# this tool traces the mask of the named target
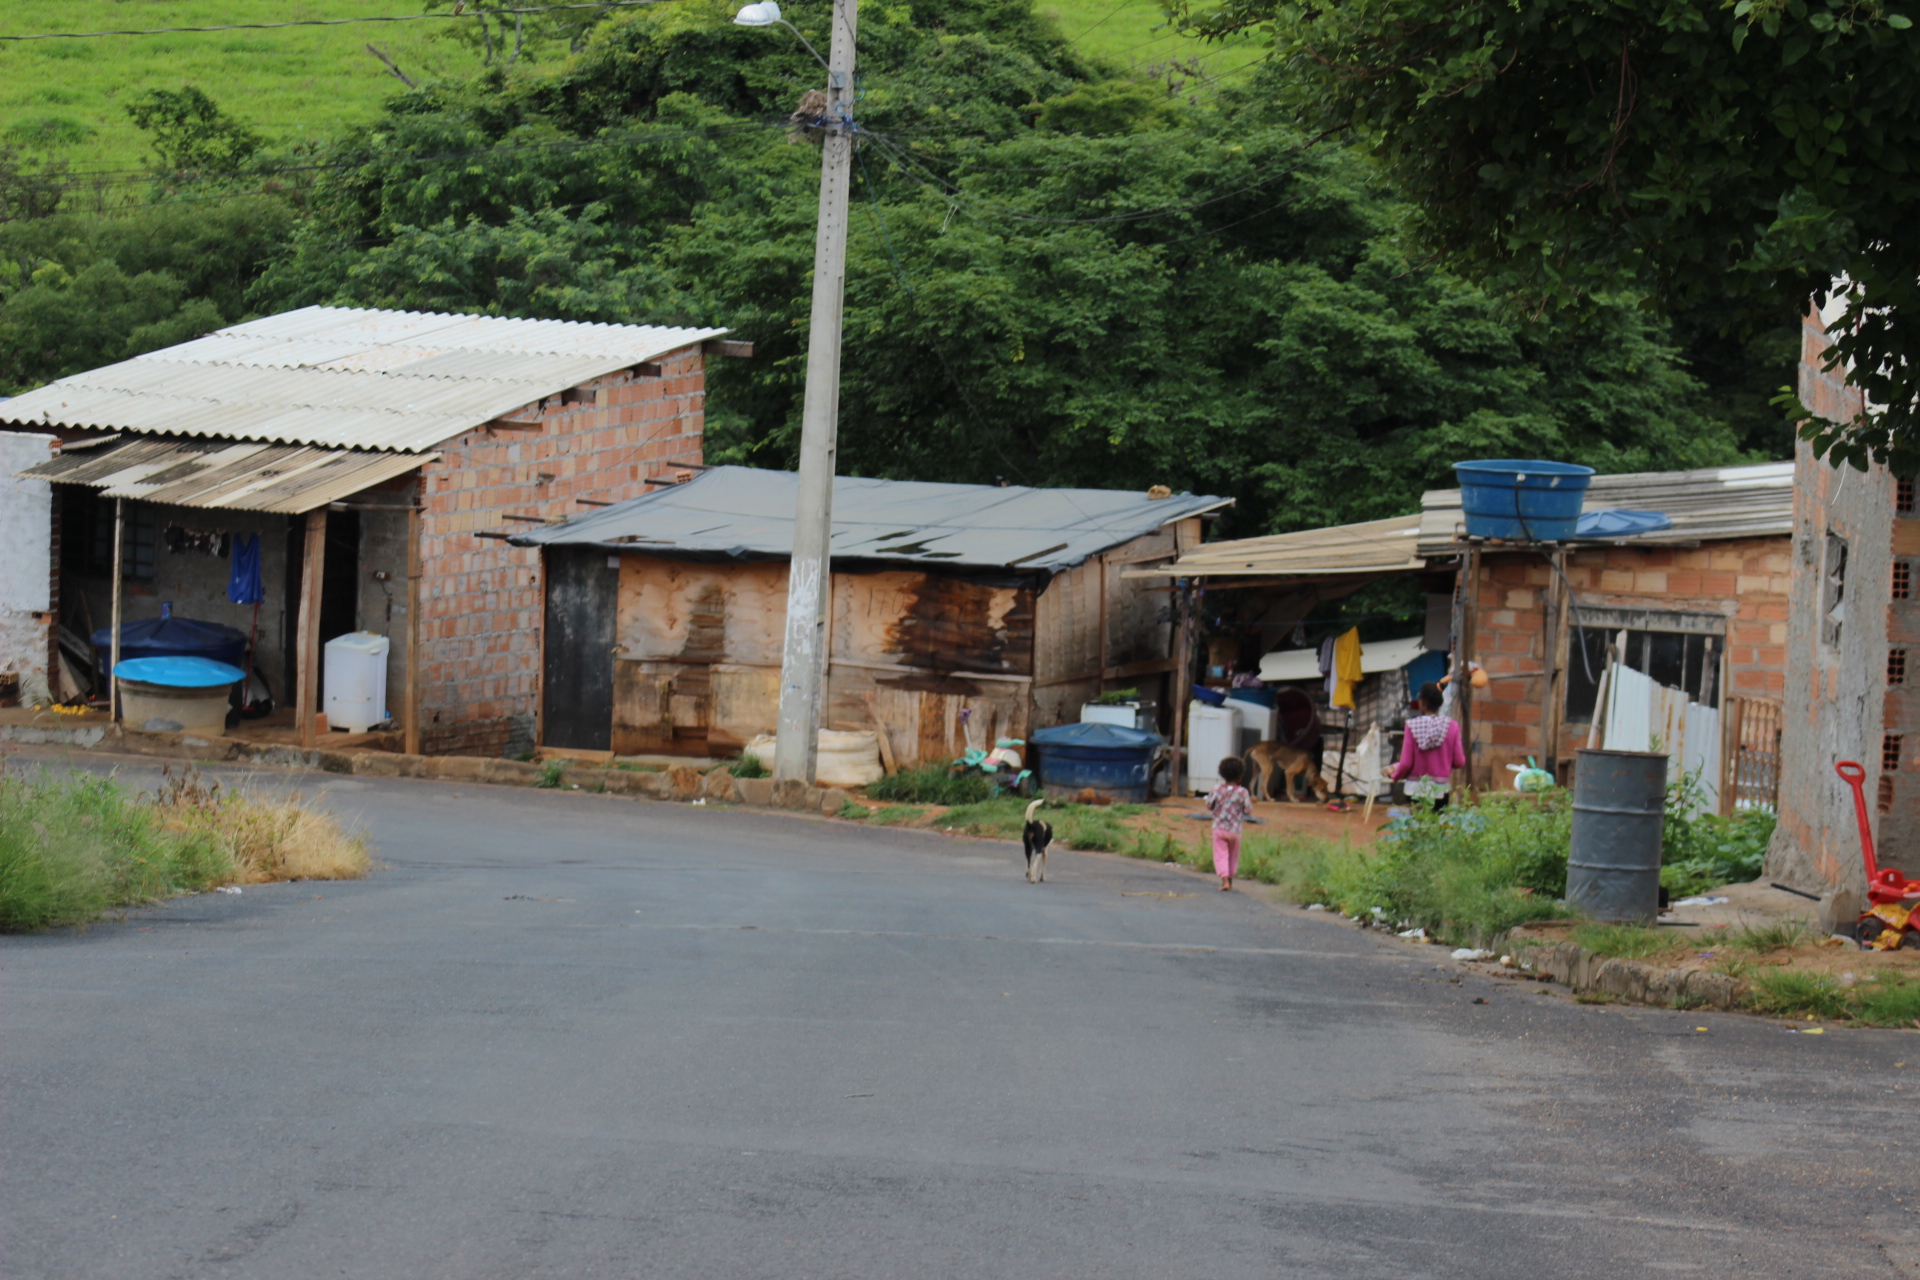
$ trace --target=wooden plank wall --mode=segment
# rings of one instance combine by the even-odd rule
[[[1162,711],[1161,732],[1168,732],[1175,635],[1170,613],[1171,585],[1164,580],[1125,578],[1125,570],[1172,557],[1201,540],[1200,522],[1195,518],[1125,544],[1055,577],[1036,605],[1033,726],[1039,727],[1076,721],[1082,704],[1109,688],[1138,688],[1142,696],[1158,700]]]

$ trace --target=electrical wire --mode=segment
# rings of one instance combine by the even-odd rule
[[[372,15],[348,18],[288,20],[284,21],[77,32],[54,32],[23,34],[0,34],[0,42],[19,42],[37,40],[76,39],[218,32],[240,30],[263,30],[373,23],[387,23],[426,20],[447,20],[471,16],[523,15],[566,10],[600,10],[656,4],[666,0],[587,0],[587,2],[481,9],[457,5],[449,11],[393,15]]]

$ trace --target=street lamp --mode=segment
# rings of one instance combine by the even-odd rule
[[[823,153],[808,353],[776,746],[773,770],[777,792],[814,782],[830,623],[827,613],[831,570],[830,547],[842,338],[846,238],[853,145],[851,111],[858,0],[834,0],[829,59],[821,60],[817,51],[782,17],[777,0],[758,0],[739,9],[734,22],[748,26],[786,25],[828,70]]]

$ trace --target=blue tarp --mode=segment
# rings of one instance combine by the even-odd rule
[[[137,658],[180,656],[202,657],[238,667],[246,661],[247,637],[245,633],[222,624],[177,617],[144,619],[123,624],[121,630],[121,657],[123,662]],[[103,677],[111,675],[111,628],[104,627],[93,633],[92,642],[98,656],[97,663]]]
[[[1609,539],[1670,529],[1673,521],[1665,514],[1660,512],[1618,509],[1602,509],[1585,512],[1579,518],[1574,536],[1577,539]]]

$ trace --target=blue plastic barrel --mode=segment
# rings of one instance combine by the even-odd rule
[[[1038,730],[1029,739],[1036,753],[1036,767],[1046,794],[1067,799],[1089,788],[1110,802],[1145,803],[1148,799],[1153,758],[1164,741],[1159,735],[1123,726],[1098,723],[1079,723]]]
[[[1467,536],[1515,541],[1556,542],[1574,538],[1593,468],[1578,465],[1541,460],[1490,459],[1455,463],[1454,468],[1460,486]]]

